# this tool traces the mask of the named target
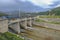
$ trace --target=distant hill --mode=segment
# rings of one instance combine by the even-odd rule
[[[60,7],[56,7],[58,8],[55,8],[45,12],[40,12],[37,14],[42,15],[60,15]]]
[[[8,15],[3,12],[0,12],[0,16],[6,16]]]
[[[51,11],[51,13],[56,15],[60,15],[60,7],[58,7],[54,9]]]
[[[12,17],[16,17],[14,18],[19,17],[19,13],[20,15],[20,17],[23,18],[31,16],[36,16],[37,14],[38,13],[30,12],[20,11],[20,13],[17,9],[16,11],[7,12],[5,13]]]
[[[9,11],[11,12],[7,12],[5,13],[12,17],[19,17],[24,16],[25,18],[26,14],[25,12],[17,11]]]
[[[5,13],[9,15],[12,17],[19,17],[19,13],[20,13],[20,17],[25,18],[23,17],[31,16],[42,15],[60,15],[60,7],[56,7],[58,8],[51,9],[50,11],[40,12],[32,12],[34,13],[22,11],[19,12],[19,10],[8,12]]]

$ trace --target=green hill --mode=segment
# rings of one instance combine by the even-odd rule
[[[0,16],[7,16],[7,14],[3,12],[0,12]]]
[[[58,8],[55,8],[45,12],[40,12],[37,14],[44,15],[60,15],[60,7],[56,7]]]
[[[60,15],[60,7],[56,8],[51,11],[51,13],[56,15]]]

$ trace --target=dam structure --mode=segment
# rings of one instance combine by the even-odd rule
[[[25,18],[19,19],[21,18],[13,19],[9,19],[11,20],[5,19],[0,20],[1,21],[0,24],[0,32],[3,33],[9,31],[9,27],[11,29],[18,34],[21,33],[21,28],[23,28],[27,30],[28,28],[28,30],[31,29],[33,22],[36,17],[28,17],[30,18]]]
[[[0,19],[0,33],[10,32],[14,34],[20,35],[22,39],[23,37],[24,40],[28,40],[26,39],[31,40],[29,39],[34,40],[60,40],[60,25],[58,24],[54,24],[43,22],[36,22],[37,19],[41,19],[37,16],[33,17],[23,18],[21,18],[7,19]],[[57,18],[56,20],[58,20]],[[44,17],[44,19],[45,19],[45,18]]]

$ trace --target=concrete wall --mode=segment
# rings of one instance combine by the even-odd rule
[[[0,32],[3,33],[8,31],[8,20],[0,20]]]

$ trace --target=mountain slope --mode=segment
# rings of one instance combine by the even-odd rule
[[[56,15],[60,15],[60,7],[56,8],[51,11],[51,13]]]
[[[60,7],[56,7],[58,8],[55,8],[45,12],[39,12],[40,15],[60,15]]]
[[[6,16],[8,15],[3,12],[0,12],[0,16]]]

